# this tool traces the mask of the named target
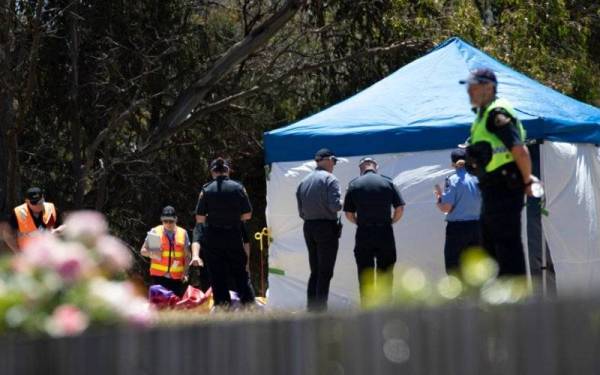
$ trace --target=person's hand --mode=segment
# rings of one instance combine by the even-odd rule
[[[435,184],[434,187],[434,195],[436,200],[439,200],[441,198],[442,194],[442,190],[439,184]]]
[[[190,262],[190,266],[198,266],[202,267],[205,265],[200,257],[192,257],[191,261]]]
[[[61,234],[64,230],[65,227],[66,226],[62,225],[56,228],[52,228],[51,233],[54,234]]]
[[[543,194],[543,186],[540,180],[534,175],[530,175],[528,179],[525,182],[525,194],[530,197],[540,198]],[[534,185],[537,189],[537,191],[533,191]]]

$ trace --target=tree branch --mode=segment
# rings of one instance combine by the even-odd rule
[[[253,30],[241,41],[232,46],[215,64],[204,76],[181,94],[169,112],[163,119],[160,129],[155,137],[162,138],[160,132],[177,127],[184,122],[186,118],[202,101],[211,88],[217,83],[235,66],[263,45],[283,27],[297,12],[302,6],[306,4],[307,0],[286,0],[283,6],[274,14],[259,26]]]

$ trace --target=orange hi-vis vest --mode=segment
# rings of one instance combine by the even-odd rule
[[[18,231],[17,235],[18,245],[22,250],[29,240],[39,232],[36,226],[33,218],[28,207],[27,202],[23,204],[14,208],[14,210],[18,225]],[[45,226],[52,225],[56,222],[57,217],[55,207],[53,203],[43,202],[44,207],[42,220]]]
[[[162,225],[159,225],[152,230],[161,237],[161,259],[159,260],[151,258],[150,274],[153,276],[158,276],[169,277],[173,279],[179,280],[183,278],[185,259],[185,243],[186,233],[184,229],[176,226],[174,239],[174,243],[170,243]]]

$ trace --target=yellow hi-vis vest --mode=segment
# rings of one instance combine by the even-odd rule
[[[159,225],[152,230],[161,237],[161,259],[159,260],[151,258],[150,273],[153,276],[170,276],[171,279],[179,280],[183,278],[185,259],[185,230],[177,226],[175,228],[174,245],[172,248],[166,233],[165,235],[163,225]]]
[[[18,229],[17,238],[19,249],[23,249],[32,236],[38,233],[38,229],[35,225],[33,218],[30,213],[27,203],[25,203],[14,208],[15,213],[18,225]],[[57,216],[55,207],[53,203],[43,202],[44,206],[42,220],[45,226],[52,225],[56,222]]]
[[[502,141],[494,134],[488,131],[486,124],[490,113],[493,109],[502,108],[506,110],[516,121],[521,141],[525,141],[526,134],[524,129],[514,110],[508,101],[502,98],[498,98],[488,105],[485,109],[483,114],[477,116],[471,127],[471,134],[470,143],[473,144],[480,142],[486,142],[490,144],[492,151],[492,158],[485,167],[485,171],[489,173],[504,165],[514,161],[514,158],[510,150],[508,150]]]

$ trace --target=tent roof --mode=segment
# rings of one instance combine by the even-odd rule
[[[291,125],[265,133],[266,162],[305,160],[313,159],[315,151],[323,147],[331,148],[337,155],[346,156],[418,151],[452,148],[467,138],[474,115],[470,110],[468,96],[464,87],[458,84],[458,80],[466,77],[471,69],[484,66],[495,71],[499,82],[498,95],[507,99],[513,104],[527,130],[528,138],[581,143],[600,143],[600,109],[583,103],[555,91],[497,61],[459,38],[451,38],[440,44],[426,55],[406,65],[391,75],[344,101]]]

